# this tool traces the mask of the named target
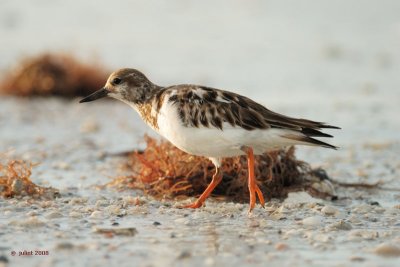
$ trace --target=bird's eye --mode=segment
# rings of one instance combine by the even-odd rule
[[[112,82],[112,83],[117,85],[121,83],[122,80],[119,78],[114,78]]]

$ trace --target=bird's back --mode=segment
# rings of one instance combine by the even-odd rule
[[[161,89],[154,97],[157,101],[152,102],[153,111],[157,116],[158,131],[178,147],[187,152],[207,156],[207,151],[227,150],[227,154],[239,154],[238,146],[248,144],[267,150],[284,146],[298,144],[315,145],[333,148],[336,147],[316,139],[313,137],[333,137],[320,131],[325,128],[339,128],[324,123],[288,117],[269,110],[260,104],[248,98],[235,93],[207,87],[187,84],[182,84]]]

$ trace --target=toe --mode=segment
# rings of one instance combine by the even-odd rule
[[[197,202],[195,202],[187,205],[182,206],[182,208],[190,208],[194,209],[199,208],[204,204],[200,202],[195,201]]]

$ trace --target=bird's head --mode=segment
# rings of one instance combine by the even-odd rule
[[[150,82],[144,74],[135,69],[129,69],[127,68],[116,71],[110,75],[104,87],[100,89],[79,101],[80,103],[93,101],[107,96],[120,100],[129,104],[134,105],[142,103],[150,96],[153,89],[158,87],[151,82]]]

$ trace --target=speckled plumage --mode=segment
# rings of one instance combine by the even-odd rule
[[[81,102],[91,101],[107,95],[120,100],[133,107],[147,124],[177,147],[186,152],[191,154],[208,157],[216,165],[216,173],[209,187],[196,203],[189,206],[193,208],[201,206],[205,199],[220,180],[221,176],[219,167],[223,157],[230,157],[240,155],[247,155],[249,159],[249,165],[250,171],[254,163],[253,154],[260,154],[287,146],[298,144],[320,146],[331,148],[337,148],[314,137],[333,137],[320,131],[325,128],[339,128],[324,123],[288,117],[269,110],[262,105],[244,96],[223,90],[196,85],[186,84],[164,87],[153,84],[145,75],[134,69],[122,69],[111,74],[104,88],[85,98]],[[249,187],[251,198],[250,211],[254,206],[256,192],[262,204],[264,200],[261,192],[254,183],[254,173],[249,172],[249,179],[253,185]]]

